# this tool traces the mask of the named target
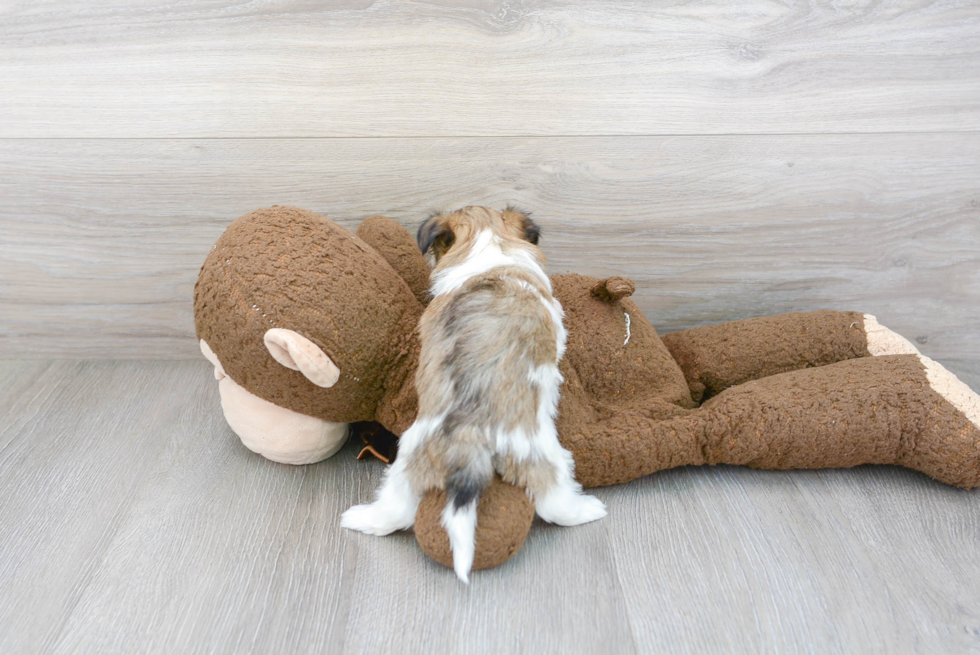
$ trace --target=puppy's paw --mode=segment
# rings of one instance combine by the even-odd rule
[[[582,524],[600,519],[607,515],[607,511],[604,503],[594,496],[583,495],[579,495],[576,502],[569,513],[564,517],[567,521],[559,523],[560,525],[571,526]]]
[[[605,517],[607,513],[604,503],[595,497],[563,490],[556,490],[547,494],[536,503],[536,511],[541,518],[548,522],[564,526],[574,526],[597,520]]]
[[[341,518],[341,527],[377,536],[385,536],[395,531],[411,527],[412,521],[405,524],[405,519],[376,502],[371,504],[353,506],[344,513]]]

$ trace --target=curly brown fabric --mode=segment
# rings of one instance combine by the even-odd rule
[[[197,336],[207,342],[234,381],[257,396],[292,410],[334,422],[372,421],[382,411],[392,430],[400,433],[414,420],[414,393],[406,393],[417,363],[418,349],[414,331],[423,309],[407,284],[378,253],[353,234],[318,214],[297,208],[277,206],[252,212],[233,222],[210,251],[199,273],[194,301]],[[300,373],[283,367],[270,356],[262,341],[266,330],[277,327],[295,330],[318,345],[340,368],[340,380],[330,389],[315,386]],[[362,303],[357,298],[376,298],[380,302]]]
[[[503,482],[497,476],[490,487],[483,492],[477,508],[477,526],[475,536],[476,552],[472,569],[490,568],[505,562],[520,550],[530,529],[534,516],[534,509],[524,490]],[[426,495],[420,504],[416,517],[415,536],[422,550],[432,559],[452,569],[453,563],[448,537],[441,524],[441,515],[446,503],[445,492],[437,491]]]

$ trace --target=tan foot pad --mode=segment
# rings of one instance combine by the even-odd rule
[[[905,338],[884,326],[880,325],[874,315],[864,314],[864,327],[866,335],[868,353],[873,356],[880,356],[906,354],[919,354],[918,349]]]
[[[881,356],[907,354],[913,354],[917,356],[925,369],[930,387],[966,416],[973,424],[980,428],[980,396],[940,364],[921,354],[913,344],[903,337],[879,323],[874,315],[864,314],[864,326],[867,337],[868,352],[873,356]]]
[[[980,396],[952,373],[940,364],[925,356],[919,355],[919,359],[925,369],[930,387],[966,416],[971,423],[980,428]]]

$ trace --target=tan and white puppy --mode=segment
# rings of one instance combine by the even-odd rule
[[[544,257],[536,245],[540,231],[527,214],[510,208],[502,212],[480,207],[468,207],[452,213],[431,217],[418,231],[419,248],[435,263],[431,291],[434,297],[420,320],[421,354],[416,380],[420,409],[415,423],[400,438],[397,460],[390,466],[374,503],[352,507],[342,517],[341,526],[380,536],[412,526],[421,496],[430,489],[446,489],[447,503],[441,520],[450,538],[456,574],[466,583],[473,562],[477,502],[496,470],[506,482],[526,488],[542,520],[570,527],[606,516],[603,502],[585,494],[573,477],[573,456],[558,443],[555,420],[562,378],[557,365],[564,353],[566,336],[561,305],[553,298],[550,281],[543,269]]]

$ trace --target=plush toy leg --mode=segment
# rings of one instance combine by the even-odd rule
[[[818,368],[790,372],[739,385],[708,401],[698,413],[705,422],[706,463],[731,463],[771,469],[848,467],[866,463],[897,464],[918,470],[940,481],[969,489],[980,484],[980,396],[937,363],[914,353],[860,358]]]
[[[586,488],[623,483],[658,471],[685,465],[700,465],[706,463],[702,447],[705,442],[705,423],[700,416],[700,410],[678,410],[681,415],[661,420],[649,418],[645,413],[637,411],[624,411],[602,416],[593,424],[578,430],[567,430],[560,433],[561,444],[574,455],[576,479]]]
[[[574,454],[577,479],[586,487],[620,483],[676,466],[727,463],[770,469],[837,468],[871,463],[904,465],[948,484],[968,488],[980,485],[980,396],[937,363],[916,354],[857,358],[816,368],[793,371],[745,383],[726,390],[696,410],[680,410],[676,417],[656,421],[638,412],[619,412],[604,416],[582,432],[565,432],[561,437],[563,446]]]
[[[798,369],[821,366],[868,355],[865,314],[824,310],[748,319],[690,329],[665,335],[662,340],[682,370],[696,400],[713,396],[728,388],[744,382]]]

